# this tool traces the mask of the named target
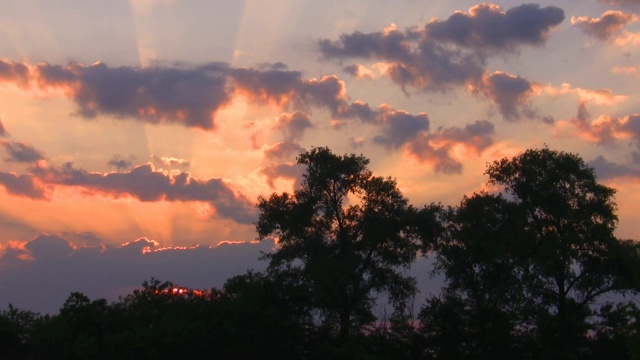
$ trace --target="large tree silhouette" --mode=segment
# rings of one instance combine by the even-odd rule
[[[442,297],[429,300],[422,314],[427,333],[436,334],[440,323],[427,321],[439,318],[445,310],[459,317],[455,331],[463,331],[473,343],[457,349],[471,349],[470,354],[482,357],[513,346],[533,357],[556,358],[570,358],[584,355],[588,345],[587,333],[595,316],[598,302],[604,294],[636,292],[639,288],[640,260],[637,242],[616,239],[614,233],[617,223],[616,208],[613,198],[614,190],[598,183],[594,173],[577,155],[545,149],[529,150],[517,157],[496,161],[488,166],[489,183],[500,188],[502,195],[476,194],[463,200],[460,206],[450,211],[445,239],[438,246],[438,270],[446,275],[447,283]],[[444,350],[448,343],[440,343]]]
[[[374,177],[367,167],[369,160],[362,156],[351,155],[337,156],[327,148],[315,148],[299,156],[298,163],[307,167],[301,187],[293,193],[272,194],[268,199],[260,198],[258,206],[260,214],[256,227],[260,239],[270,236],[276,237],[280,247],[278,251],[267,256],[270,262],[268,271],[293,275],[303,280],[309,288],[312,307],[327,326],[338,327],[340,340],[345,340],[352,331],[375,320],[373,313],[374,293],[386,293],[396,309],[401,310],[405,300],[416,292],[415,279],[405,275],[402,270],[408,267],[415,259],[417,248],[408,222],[414,212],[391,178]]]

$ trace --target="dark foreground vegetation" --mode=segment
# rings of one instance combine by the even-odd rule
[[[614,231],[617,224],[614,190],[597,183],[593,170],[574,154],[541,149],[489,164],[486,173],[498,193],[479,192],[464,198],[455,208],[432,204],[419,208],[409,205],[391,178],[374,177],[368,169],[368,159],[354,155],[337,156],[325,148],[316,148],[299,156],[299,163],[307,168],[301,188],[290,194],[285,193],[259,199],[258,238],[276,237],[280,246],[277,252],[263,255],[270,265],[265,273],[249,273],[229,279],[222,288],[205,291],[188,290],[151,278],[141,288],[113,303],[90,299],[80,293],[72,293],[57,315],[44,316],[12,307],[0,312],[0,359],[129,359],[184,358],[255,359],[260,358],[313,359],[640,359],[640,313],[634,301],[640,287],[640,247],[636,241],[615,238]],[[416,281],[405,273],[417,256],[429,256],[437,259],[433,272],[446,278],[440,295],[424,299],[417,294]],[[382,319],[373,314],[379,296],[388,299],[389,314]]]

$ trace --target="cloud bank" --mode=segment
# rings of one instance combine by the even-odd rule
[[[258,260],[261,252],[271,252],[275,245],[273,240],[268,239],[260,243],[246,242],[228,242],[213,246],[201,245],[187,248],[177,247],[162,247],[153,240],[142,238],[114,247],[100,243],[82,246],[72,243],[64,234],[42,234],[29,241],[12,241],[5,245],[0,245],[0,269],[3,275],[0,279],[0,307],[5,308],[10,302],[20,308],[49,313],[57,312],[72,291],[82,292],[92,298],[105,298],[115,301],[118,296],[125,295],[152,277],[196,289],[208,289],[221,286],[227,278],[245,273],[248,269],[265,270],[266,263]]]

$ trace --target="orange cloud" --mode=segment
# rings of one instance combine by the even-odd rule
[[[636,142],[640,148],[640,114],[633,114],[621,118],[617,118],[607,115],[601,115],[591,121],[581,118],[577,118],[566,121],[559,121],[556,125],[556,133],[568,133],[574,136],[577,136],[586,141],[605,145],[614,143],[615,141],[626,140],[631,140]]]
[[[593,18],[589,16],[571,17],[571,24],[580,28],[583,32],[600,40],[608,40],[619,34],[624,26],[638,20],[638,16],[631,14],[627,14],[620,11],[608,10],[599,18]],[[614,41],[618,42],[619,37]]]
[[[627,66],[629,67],[621,66],[614,66],[611,71],[615,74],[627,74],[625,75],[637,74],[639,71],[637,66]]]
[[[554,97],[562,95],[576,95],[579,101],[593,103],[597,105],[604,105],[609,106],[616,105],[627,100],[629,96],[623,95],[615,95],[610,89],[604,89],[592,90],[573,87],[568,83],[563,83],[560,87],[556,87],[549,85],[543,87],[543,91],[549,95]]]

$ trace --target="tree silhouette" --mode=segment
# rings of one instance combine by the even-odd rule
[[[519,329],[529,324],[527,308],[529,302],[521,279],[526,270],[526,253],[521,244],[526,236],[522,209],[500,196],[481,193],[463,199],[458,207],[449,209],[444,216],[446,225],[445,235],[435,247],[437,259],[434,271],[443,273],[446,277],[446,285],[439,296],[430,298],[420,314],[422,330],[427,337],[427,352],[442,358],[494,358],[523,357],[526,340]]]
[[[422,314],[428,330],[437,329],[438,323],[428,324],[427,320],[438,316],[440,308],[449,309],[457,303],[459,310],[454,312],[472,344],[465,344],[465,349],[475,349],[477,355],[493,353],[501,343],[503,348],[513,346],[529,356],[566,359],[583,356],[589,352],[588,332],[597,313],[597,302],[603,294],[636,292],[639,288],[640,258],[637,243],[618,239],[614,235],[617,220],[613,198],[614,190],[598,183],[593,171],[577,155],[545,149],[529,150],[517,157],[496,161],[488,166],[489,184],[498,186],[505,195],[475,194],[450,211],[445,239],[437,246],[439,255],[437,269],[446,275],[447,283],[442,298],[429,301]]]
[[[523,154],[510,160],[504,159],[495,162],[488,167],[487,173],[490,177],[490,183],[503,186],[507,194],[513,197],[513,201],[526,211],[527,218],[528,248],[530,252],[530,271],[526,276],[527,291],[545,311],[539,315],[538,322],[539,336],[547,341],[554,356],[566,358],[576,355],[573,346],[583,338],[586,329],[585,321],[592,313],[591,307],[600,296],[607,293],[637,291],[640,262],[637,242],[618,240],[613,234],[617,224],[616,208],[613,198],[615,190],[602,185],[597,182],[593,169],[586,166],[579,156],[569,153],[553,151],[546,148],[539,150],[528,150]]]
[[[258,206],[260,216],[256,226],[260,241],[269,236],[276,236],[280,248],[277,252],[266,255],[270,262],[268,271],[293,274],[304,280],[308,285],[311,296],[311,306],[315,309],[326,325],[338,327],[340,339],[345,340],[351,332],[375,320],[372,311],[374,301],[373,292],[388,294],[390,300],[398,311],[402,308],[406,299],[416,292],[415,279],[403,274],[402,269],[407,268],[415,259],[417,248],[415,238],[409,230],[409,220],[414,209],[409,206],[391,178],[374,177],[367,168],[369,160],[362,156],[351,155],[337,156],[327,148],[315,148],[299,156],[298,163],[307,167],[301,187],[293,193],[272,194],[268,199],[260,198]]]

